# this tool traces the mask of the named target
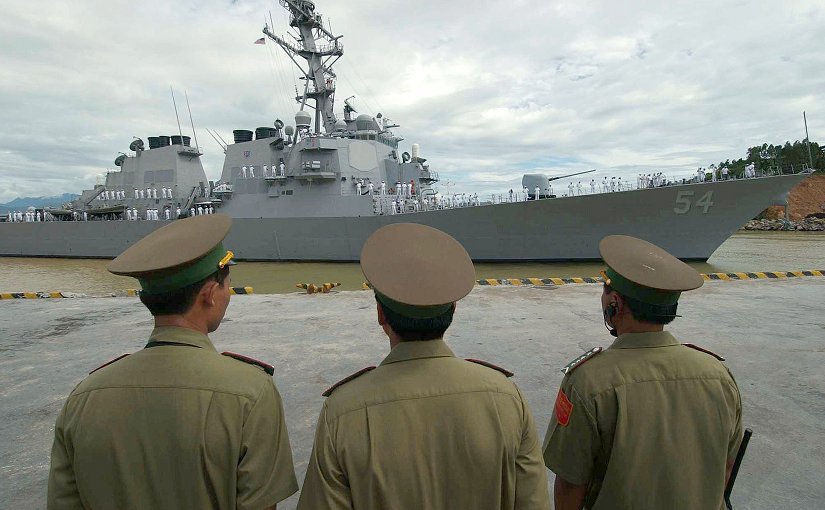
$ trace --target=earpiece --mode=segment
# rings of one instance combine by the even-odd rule
[[[615,303],[612,303],[607,306],[607,313],[608,317],[614,317],[617,313],[617,307]]]

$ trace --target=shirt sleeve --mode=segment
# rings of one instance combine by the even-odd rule
[[[558,476],[570,483],[578,485],[587,485],[592,477],[595,457],[599,449],[598,430],[592,408],[576,389],[568,377],[562,383],[544,441],[543,456],[545,465]]]
[[[548,482],[546,471],[542,458],[541,450],[533,417],[528,405],[518,389],[523,408],[523,424],[521,442],[516,461],[516,482],[515,509],[550,509]]]
[[[73,509],[82,508],[82,505],[76,482],[69,445],[67,444],[64,432],[64,424],[68,400],[56,420],[54,441],[52,448],[48,483],[47,510]]]
[[[353,509],[352,496],[347,476],[338,461],[334,442],[328,421],[328,409],[325,401],[320,414],[317,425],[315,439],[309,463],[297,508],[302,510]]]
[[[237,509],[259,509],[273,505],[295,493],[298,488],[281,398],[273,382],[269,380],[265,385],[244,423],[242,434],[241,452],[237,474]]]
[[[728,460],[731,461],[735,460],[743,435],[742,410],[741,396],[736,382],[729,370],[728,372],[731,378],[734,395],[734,400],[732,412],[732,425],[728,446]]]

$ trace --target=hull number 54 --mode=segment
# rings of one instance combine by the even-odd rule
[[[692,206],[702,209],[702,214],[706,214],[710,207],[714,206],[713,197],[713,191],[709,191],[703,195],[698,199],[694,201],[693,198],[695,194],[694,191],[687,191],[683,190],[678,192],[673,210],[674,214],[685,214],[689,212]]]

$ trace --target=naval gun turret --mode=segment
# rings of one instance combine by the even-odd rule
[[[524,174],[522,178],[522,187],[526,188],[530,197],[534,200],[537,198],[554,198],[555,194],[551,193],[549,183],[556,180],[564,179],[575,176],[595,172],[595,169],[591,170],[558,176],[549,177],[544,174]],[[539,187],[539,196],[535,197],[535,189]]]

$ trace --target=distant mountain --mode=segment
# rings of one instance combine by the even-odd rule
[[[5,204],[0,204],[0,212],[5,213],[11,210],[21,211],[33,206],[37,208],[48,207],[59,207],[68,202],[78,198],[80,196],[76,194],[65,193],[61,195],[48,197],[33,197],[17,198]]]

